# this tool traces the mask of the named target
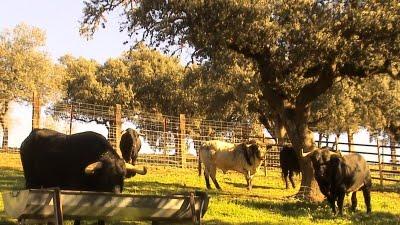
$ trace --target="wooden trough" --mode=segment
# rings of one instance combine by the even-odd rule
[[[190,222],[193,224],[199,224],[207,209],[209,200],[208,195],[204,192],[198,192],[163,196],[153,195],[139,195],[119,194],[92,192],[69,191],[54,189],[32,189],[28,190],[12,191],[2,193],[5,211],[8,216],[24,223],[27,220],[35,219],[33,220],[53,221],[57,224],[62,224],[64,219],[78,219],[85,220],[90,219],[110,221],[152,221],[152,224],[158,224],[164,221],[169,223],[176,222]]]

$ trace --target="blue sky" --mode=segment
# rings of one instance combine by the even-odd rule
[[[100,29],[94,36],[92,40],[87,40],[79,35],[79,21],[82,19],[83,1],[77,0],[7,0],[2,0],[0,10],[0,30],[7,28],[13,28],[18,24],[23,22],[27,24],[40,28],[46,32],[47,38],[46,50],[55,61],[61,56],[68,53],[74,56],[82,56],[94,59],[102,63],[111,57],[118,57],[124,50],[128,50],[129,46],[123,44],[123,42],[128,39],[127,33],[119,33],[118,14],[110,15],[105,29]]]

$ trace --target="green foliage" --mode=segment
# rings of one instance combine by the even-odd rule
[[[330,90],[319,98],[313,105],[313,116],[312,120],[317,130],[322,132],[338,134],[346,132],[350,129],[356,132],[360,126],[368,129],[373,134],[379,133],[383,131],[391,133],[390,127],[395,127],[394,136],[399,126],[400,118],[400,81],[387,76],[375,76],[368,79],[357,80],[344,79],[334,84]]]
[[[246,121],[256,118],[249,107],[252,102],[256,102],[257,98],[260,93],[258,86],[258,77],[254,72],[252,65],[246,65],[246,61],[241,57],[227,56],[229,57],[222,57],[217,61],[209,62],[197,67],[193,67],[186,75],[183,83],[185,92],[192,96],[190,100],[193,112],[188,114],[198,117],[215,120],[234,121]]]
[[[131,35],[136,35],[138,31],[144,31],[143,39],[148,40],[156,46],[162,44],[182,46],[187,44],[195,48],[194,56],[215,62],[224,55],[231,55],[233,51],[255,64],[255,72],[261,75],[260,85],[264,96],[259,102],[259,107],[265,105],[262,101],[266,102],[270,109],[262,109],[261,111],[271,110],[286,123],[287,128],[295,129],[289,121],[293,119],[287,110],[302,109],[307,110],[310,103],[327,90],[338,76],[356,77],[382,73],[398,77],[399,47],[399,8],[397,1],[360,1],[356,2],[328,1],[280,1],[276,0],[264,1],[237,1],[229,0],[207,1],[149,1],[143,0],[130,4],[125,1],[87,1],[84,11],[85,16],[81,28],[82,34],[91,35],[97,29],[98,25],[104,23],[104,14],[121,7],[125,9],[121,29],[127,29]],[[302,118],[297,115],[299,123],[307,123],[308,118]]]
[[[4,99],[8,101],[17,100],[30,100],[32,96],[32,92],[35,91],[46,101],[58,98],[62,95],[61,77],[58,68],[54,66],[49,57],[42,49],[45,44],[45,33],[38,28],[29,26],[25,24],[21,24],[10,30],[4,30],[0,35],[0,99]]]
[[[130,85],[141,110],[157,112],[169,115],[179,115],[179,113],[185,113],[184,91],[181,87],[182,80],[185,72],[184,68],[176,57],[168,57],[155,50],[151,50],[146,45],[139,43],[134,50],[126,54],[123,60],[125,61],[129,71]]]

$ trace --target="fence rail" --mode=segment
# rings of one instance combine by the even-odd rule
[[[160,114],[124,109],[118,105],[112,106],[102,106],[90,104],[72,102],[46,106],[40,105],[40,101],[35,95],[28,110],[31,118],[19,124],[30,124],[22,131],[14,132],[15,136],[11,137],[5,127],[1,127],[2,133],[2,150],[7,151],[18,151],[18,146],[8,147],[9,140],[19,138],[20,142],[28,135],[31,129],[37,127],[53,129],[66,134],[91,130],[102,134],[107,137],[115,148],[119,150],[119,141],[122,130],[129,127],[139,130],[145,134],[141,151],[138,160],[138,164],[144,164],[192,168],[197,168],[198,160],[197,156],[200,145],[206,140],[217,139],[237,143],[250,139],[257,139],[261,142],[268,142],[270,138],[264,136],[262,124],[243,122],[231,122],[207,120],[196,118],[189,118],[182,114],[178,116],[169,116]],[[373,178],[379,180],[382,185],[384,181],[393,182],[400,182],[400,172],[399,153],[399,147],[382,145],[378,141],[375,145],[352,143],[351,146],[365,148],[351,151],[363,155],[370,165]],[[281,146],[277,146],[266,153],[265,159],[262,165],[265,173],[269,170],[276,170],[279,166],[279,153]],[[349,153],[348,147],[350,143],[321,141],[315,143],[320,146],[325,144],[335,146],[345,154]],[[15,124],[14,117],[8,117],[8,124]]]

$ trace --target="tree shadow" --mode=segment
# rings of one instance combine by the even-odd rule
[[[18,189],[24,189],[25,185],[25,181],[23,173],[21,170],[13,169],[6,167],[0,167],[0,191],[6,191]]]
[[[247,184],[242,183],[238,183],[226,181],[224,183],[231,185],[235,187],[240,188],[247,189]],[[282,189],[277,187],[272,187],[261,185],[253,185],[252,188],[255,189]]]
[[[383,186],[376,184],[375,183],[372,187],[372,191],[383,192],[389,192],[396,193],[400,193],[400,183],[394,183],[390,184],[384,184]]]
[[[400,224],[400,216],[392,213],[386,212],[373,212],[370,214],[368,214],[364,211],[357,210],[356,212],[352,212],[349,205],[344,205],[344,216],[342,217],[333,214],[330,207],[328,205],[327,201],[320,203],[315,203],[302,201],[288,202],[277,202],[266,200],[259,201],[249,200],[238,200],[234,203],[240,204],[246,207],[257,209],[266,209],[275,213],[281,214],[286,217],[291,217],[296,218],[304,216],[312,216],[312,220],[316,221],[325,220],[332,220],[337,218],[341,218],[352,221],[355,224],[375,224],[379,225],[390,224]]]
[[[204,189],[198,187],[183,185],[179,183],[163,183],[155,181],[126,181],[125,183],[124,192],[134,193],[137,190],[144,194],[155,194],[153,193],[162,194],[168,194],[185,193],[197,190],[201,190],[204,191]],[[212,190],[211,193],[213,192]]]

